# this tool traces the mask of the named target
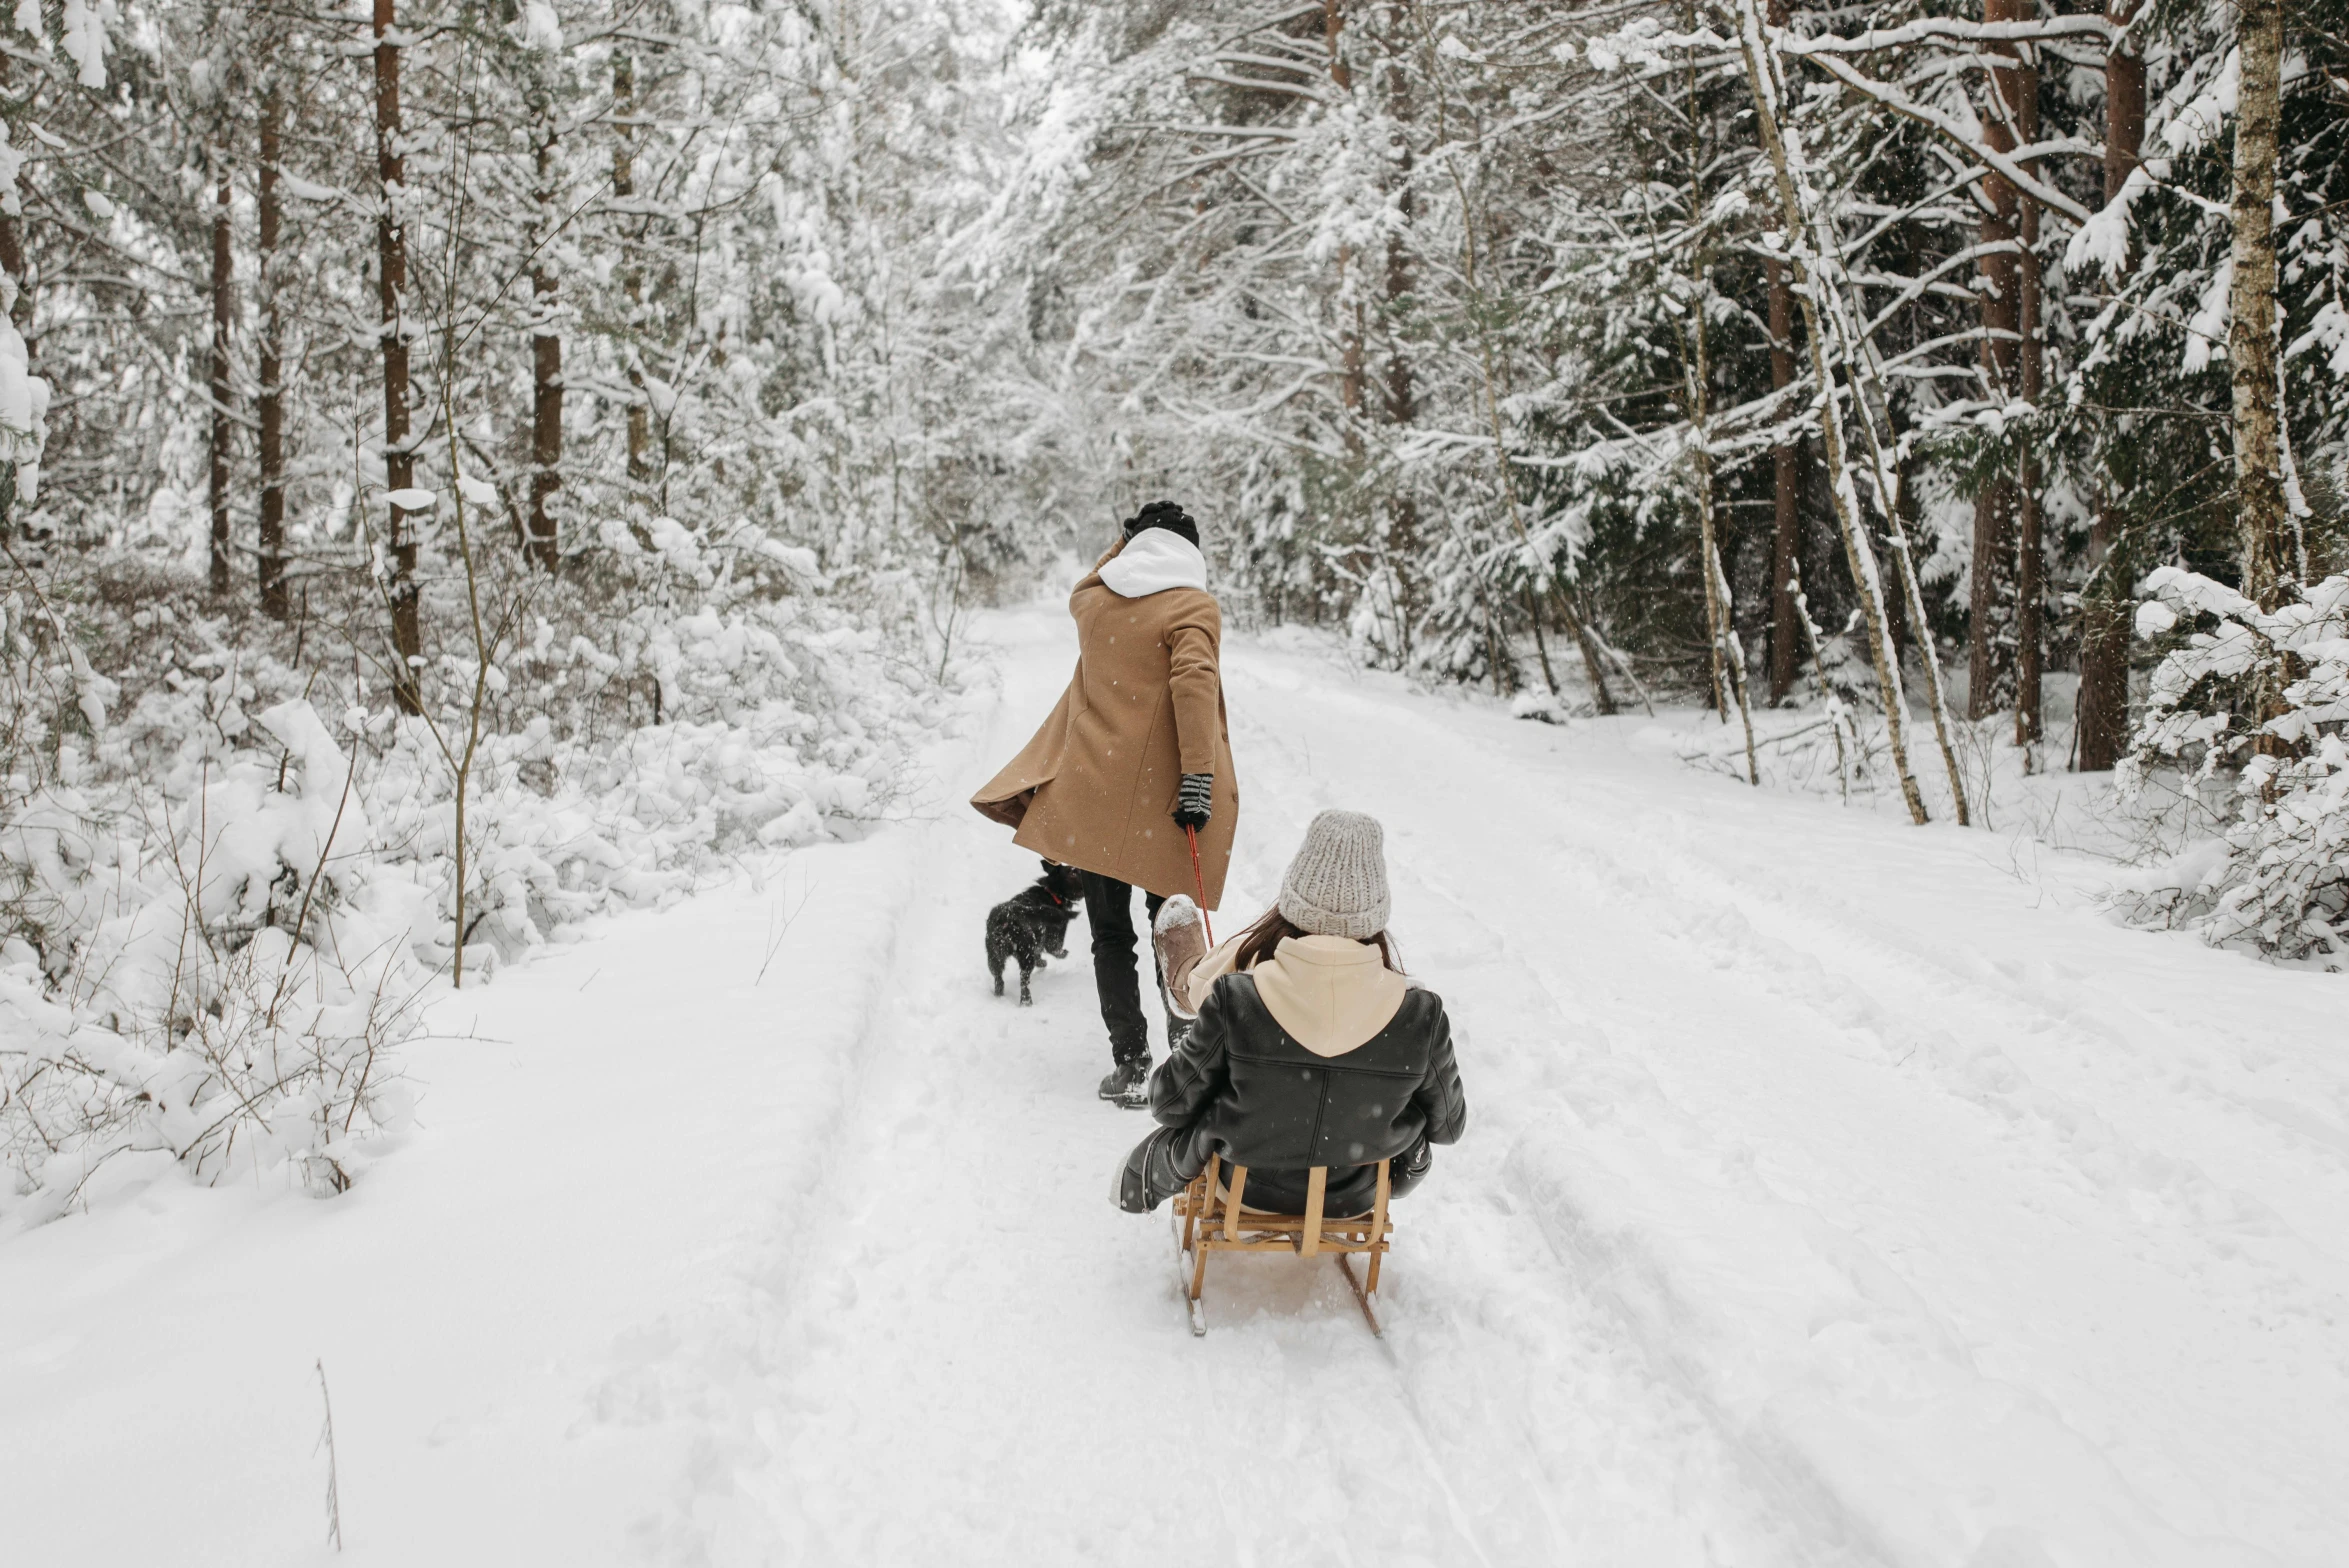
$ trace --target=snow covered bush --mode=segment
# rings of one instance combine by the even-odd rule
[[[702,872],[745,848],[804,845],[891,809],[899,795],[911,740],[947,722],[946,692],[849,611],[810,597],[700,607],[683,615],[642,607],[612,621],[603,639],[557,635],[547,622],[506,667],[507,696],[478,760],[466,827],[465,972],[483,972],[606,908],[658,904],[682,895]],[[379,706],[365,722],[385,750],[369,789],[380,800],[382,855],[415,870],[432,888],[434,918],[418,928],[417,958],[437,970],[454,959],[454,770],[427,728]]]
[[[2154,672],[2144,721],[2116,779],[2123,800],[2139,799],[2156,770],[2176,770],[2189,786],[2213,786],[2232,774],[2234,815],[2222,834],[2135,878],[2116,895],[2125,914],[2139,922],[2195,929],[2213,943],[2243,944],[2278,958],[2349,968],[2349,697],[2349,576],[2332,576],[2269,614],[2223,583],[2167,566],[2149,575],[2136,619],[2140,635],[2172,642]],[[2282,683],[2268,718],[2260,722],[2258,689],[2263,679]]]
[[[373,836],[350,761],[308,704],[295,700],[266,710],[260,724],[283,749],[276,761],[244,749],[186,793],[91,792],[64,786],[44,790],[11,815],[0,838],[0,873],[13,929],[0,949],[0,1154],[12,1177],[0,1194],[42,1193],[31,1219],[56,1211],[119,1156],[151,1155],[182,1162],[200,1175],[293,1162],[308,1183],[332,1191],[348,1185],[354,1141],[396,1121],[404,1109],[386,1054],[410,1030],[425,975],[405,950],[417,897],[398,883],[385,887],[367,850]]]
[[[601,911],[669,902],[746,849],[802,846],[894,809],[911,747],[956,712],[903,605],[882,586],[837,593],[810,555],[737,528],[726,555],[687,538],[640,559],[588,563],[551,581],[511,561],[484,568],[482,592],[515,627],[483,673],[463,643],[443,643],[425,672],[426,715],[402,715],[322,598],[289,625],[225,612],[190,578],[139,560],[75,560],[48,574],[18,565],[0,642],[0,1213],[32,1223],[70,1206],[99,1173],[173,1161],[200,1179],[274,1168],[323,1193],[349,1184],[373,1135],[398,1125],[407,1103],[395,1060],[433,987],[457,968],[458,865],[463,864],[463,970],[469,984]],[[483,704],[459,859],[456,773],[475,692]]]

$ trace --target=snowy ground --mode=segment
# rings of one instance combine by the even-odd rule
[[[2342,983],[2111,926],[2086,907],[2093,867],[2024,846],[1737,787],[1603,724],[1558,730],[1342,668],[1305,640],[1240,643],[1226,665],[1245,812],[1229,921],[1254,913],[1312,811],[1343,803],[1386,819],[1406,961],[1445,995],[1462,1033],[1470,1135],[1399,1212],[1384,1345],[1369,1339],[1331,1264],[1217,1259],[1204,1342],[1186,1333],[1165,1225],[1108,1206],[1108,1170],[1146,1123],[1091,1098],[1105,1055],[1082,961],[1049,970],[1029,1011],[986,995],[981,915],[1034,867],[958,800],[1035,723],[1068,671],[1066,622],[1040,610],[984,623],[1003,660],[1002,703],[941,752],[923,820],[812,852],[444,999],[408,1067],[425,1088],[422,1128],[340,1201],[158,1185],[0,1244],[0,1554],[11,1566],[324,1562],[318,1360],[333,1394],[346,1563],[1948,1564],[1967,1568],[2340,1563],[2349,1537],[2349,1074]]]

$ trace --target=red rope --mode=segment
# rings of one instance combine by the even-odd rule
[[[1207,904],[1197,838],[1196,826],[1186,824],[1201,917],[1209,947],[1214,948],[1212,925],[1207,913]]]

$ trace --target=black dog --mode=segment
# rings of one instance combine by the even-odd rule
[[[1066,959],[1065,933],[1076,912],[1074,906],[1082,897],[1082,883],[1077,870],[1045,860],[1043,875],[1037,882],[992,908],[985,923],[987,960],[997,997],[1003,995],[1005,960],[1016,957],[1020,968],[1020,1004],[1031,1005],[1030,978],[1035,970],[1044,966],[1045,956]]]

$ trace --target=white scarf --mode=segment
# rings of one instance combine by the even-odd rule
[[[1123,597],[1138,598],[1176,587],[1206,588],[1206,566],[1200,548],[1170,529],[1149,528],[1132,538],[1118,555],[1101,565],[1098,572],[1104,584]]]

